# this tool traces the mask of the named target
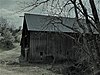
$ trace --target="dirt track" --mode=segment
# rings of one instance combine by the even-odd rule
[[[4,51],[0,53],[0,75],[60,75],[62,74],[57,74],[52,72],[48,70],[47,71],[47,67],[51,66],[49,65],[39,65],[35,64],[32,66],[23,66],[23,67],[17,64],[18,65],[7,65],[7,63],[18,62],[18,58],[20,55],[20,48],[19,44],[16,44],[16,48],[13,49],[8,51]]]
[[[61,75],[59,74],[52,73],[52,72],[42,68],[38,67],[9,67],[11,66],[7,67],[1,67],[0,65],[0,75]]]

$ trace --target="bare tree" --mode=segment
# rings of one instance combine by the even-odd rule
[[[96,1],[94,0],[86,0],[88,5],[87,5],[85,5],[85,1],[81,0],[65,0],[67,1],[63,0],[35,0],[34,2],[27,4],[29,3],[24,3],[27,5],[20,11],[27,9],[29,9],[26,11],[30,11],[34,9],[35,9],[40,6],[43,6],[43,9],[47,9],[46,8],[48,9],[46,10],[50,16],[51,15],[58,16],[59,18],[57,19],[61,21],[57,22],[56,22],[54,18],[52,21],[55,21],[53,23],[59,23],[64,26],[74,31],[75,32],[79,33],[79,35],[80,35],[78,39],[77,41],[75,38],[71,36],[69,37],[73,38],[79,47],[80,48],[88,54],[86,55],[89,55],[92,60],[92,64],[96,64],[92,66],[97,67],[98,62],[100,65],[100,46],[98,40],[100,36],[98,38],[98,39],[94,36],[95,32],[99,34],[100,35],[100,21],[98,13],[99,15],[99,11],[96,10],[99,9],[99,6],[97,9],[96,3],[95,5]],[[64,24],[63,23],[61,19],[60,18],[61,16],[68,17],[72,17],[76,18],[76,20],[78,24],[80,29],[82,29],[83,32],[81,32],[74,28],[66,25]],[[82,38],[83,36],[83,41],[81,44],[80,41],[78,41],[80,38],[81,35]],[[82,22],[82,20],[84,20],[86,24],[84,25]],[[87,31],[89,35],[87,38]],[[56,28],[58,27],[54,25]],[[87,6],[88,6],[90,7],[88,8]],[[70,35],[65,35],[68,36]],[[95,51],[95,55],[94,53]],[[93,13],[90,13],[91,12]]]

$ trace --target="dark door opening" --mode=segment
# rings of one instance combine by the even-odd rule
[[[40,56],[43,56],[43,52],[40,52]]]

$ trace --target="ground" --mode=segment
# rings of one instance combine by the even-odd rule
[[[5,51],[4,52],[1,48],[0,51],[0,75],[60,75],[62,74],[58,74],[51,72],[53,71],[48,70],[51,66],[52,65],[40,64],[32,64],[28,66],[23,65],[23,66],[18,64],[18,59],[20,55],[20,48],[19,44],[15,44],[16,46],[17,47],[11,50]]]

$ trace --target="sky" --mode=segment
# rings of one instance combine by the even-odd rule
[[[24,1],[28,2],[26,1],[30,2],[28,1],[32,2],[33,1],[34,3],[34,0],[0,0],[0,16],[1,16],[8,19],[8,21],[14,25],[16,27],[22,26],[23,21],[23,17],[19,17],[19,16],[23,16],[25,12],[21,12],[19,13],[16,11],[20,10],[21,6],[24,6],[20,3],[18,2],[24,2]],[[36,9],[33,11],[29,13],[39,13],[37,14],[42,13],[40,10],[40,8]],[[16,12],[17,12],[17,13],[16,14]]]
[[[0,17],[3,17],[8,19],[6,20],[10,21],[8,22],[14,25],[16,27],[22,26],[23,21],[23,17],[19,17],[19,16],[23,16],[24,14],[25,13],[27,12],[16,12],[18,11],[22,8],[20,7],[24,5],[19,2],[25,2],[23,1],[28,2],[26,1],[30,2],[29,1],[31,2],[35,0],[0,0]],[[31,12],[29,13],[41,13],[40,10],[41,9],[37,9]]]
[[[7,19],[9,23],[14,25],[14,26],[18,28],[20,26],[22,26],[23,21],[23,17],[21,17],[19,16],[23,16],[25,12],[18,12],[20,9],[22,5],[20,5],[22,4],[18,2],[25,1],[31,1],[29,0],[0,0],[0,17],[3,17]],[[38,12],[37,10],[36,12]]]
[[[14,11],[15,13],[17,9],[18,9],[17,0],[0,0],[0,16],[5,17],[3,18],[8,18],[6,19],[16,27],[21,26],[22,22],[22,18],[18,17],[23,13],[16,13],[14,15]]]

